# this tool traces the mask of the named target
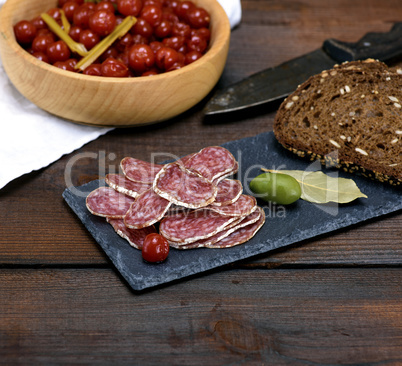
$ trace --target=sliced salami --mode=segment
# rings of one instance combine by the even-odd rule
[[[212,247],[219,241],[228,236],[233,232],[243,227],[254,223],[259,220],[261,215],[265,215],[262,209],[258,207],[254,212],[244,217],[239,218],[226,227],[225,229],[212,236],[208,238],[199,240],[195,242],[188,244],[180,245],[180,243],[170,242],[168,243],[177,249],[191,249],[203,247]]]
[[[162,235],[169,241],[178,243],[187,244],[210,237],[221,231],[238,218],[234,217],[220,215],[209,209],[199,209],[180,213],[166,217],[161,221],[159,229],[161,235]]]
[[[229,224],[224,227],[223,229],[212,236],[207,238],[198,240],[189,244],[185,243],[176,242],[172,241],[168,241],[170,246],[175,248],[178,249],[191,249],[200,248],[205,246],[205,243],[209,243],[209,242],[214,240],[215,236],[216,237],[220,238],[221,233],[223,233],[233,227],[237,225],[243,220],[244,220],[244,217],[240,217],[238,218],[237,218]]]
[[[139,229],[150,226],[162,219],[171,204],[172,203],[155,193],[152,188],[140,194],[133,204],[132,204],[124,218],[124,222],[127,227],[133,229]]]
[[[105,217],[119,235],[128,241],[131,246],[141,250],[147,234],[158,232],[166,238],[171,246],[179,249],[206,248],[228,248],[242,243],[252,238],[265,221],[264,211],[258,207],[254,197],[243,194],[243,187],[239,180],[227,178],[238,172],[239,164],[227,149],[217,146],[211,146],[164,165],[150,163],[129,157],[124,158],[120,163],[123,174],[108,174],[104,180],[110,186],[96,189],[87,196],[86,203],[88,209],[92,214]]]
[[[183,165],[176,163],[171,163],[165,165],[158,173],[153,184],[153,189],[157,194],[175,204],[189,208],[199,208],[207,206],[214,201],[217,193],[217,187],[204,177],[194,172],[187,170]]]
[[[212,205],[208,208],[222,215],[229,216],[245,216],[253,212],[257,207],[257,202],[255,197],[247,195],[242,194],[234,203],[228,205],[222,206],[216,206]]]
[[[239,166],[237,160],[232,170],[230,171],[228,171],[216,177],[213,181],[214,184],[219,184],[222,180],[234,175],[235,174],[237,173]]]
[[[210,248],[220,249],[232,247],[246,242],[252,238],[258,231],[263,225],[265,221],[265,215],[266,214],[262,213],[259,218],[256,222],[240,228],[233,232],[229,235],[220,240],[214,244],[211,244],[206,247]]]
[[[218,146],[213,146],[211,147],[207,147],[201,150],[186,161],[185,166],[187,168],[199,172],[203,176],[209,180],[213,181],[217,178],[234,171],[236,165],[236,161],[232,154],[226,149]]]
[[[119,192],[135,198],[139,196],[143,192],[144,192],[152,187],[152,185],[147,183],[135,182],[128,179],[125,176],[117,174],[108,174],[105,178],[106,183],[112,188]]]
[[[118,192],[112,188],[108,187],[100,187],[89,194],[86,199],[86,205],[89,211],[93,214],[98,216],[114,218],[123,218],[129,209],[131,205],[135,199],[134,198]]]
[[[131,229],[127,228],[125,224],[123,219],[115,219],[107,218],[107,222],[110,223],[118,235],[127,240],[130,245],[135,248],[141,250],[146,236],[152,233],[158,233],[154,226],[150,226],[145,228],[139,229]]]
[[[121,160],[120,166],[125,176],[130,180],[136,182],[140,182],[150,184],[152,184],[157,173],[162,169],[163,165],[153,164],[140,160],[131,157],[127,157]]]
[[[171,204],[171,205],[167,211],[165,215],[167,216],[172,215],[186,211],[190,210],[192,210],[183,206],[180,206],[175,204]]]
[[[235,202],[239,198],[242,193],[243,189],[241,182],[239,180],[231,179],[224,179],[216,185],[218,190],[215,200],[211,205],[218,206],[223,206],[231,204]]]

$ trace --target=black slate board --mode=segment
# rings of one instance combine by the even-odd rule
[[[266,222],[253,239],[244,244],[229,249],[209,249],[203,248],[183,251],[171,249],[168,259],[162,264],[149,264],[142,261],[141,252],[133,248],[123,239],[116,234],[113,229],[104,219],[90,214],[85,205],[85,197],[89,192],[105,183],[101,180],[94,181],[79,187],[72,187],[65,190],[63,196],[65,200],[108,256],[118,270],[134,290],[141,290],[183,278],[231,263],[248,258],[307,239],[393,212],[402,209],[402,190],[361,177],[333,170],[323,170],[318,162],[312,163],[298,158],[280,146],[271,131],[256,136],[226,143],[222,146],[231,151],[240,164],[237,178],[243,183],[244,193],[249,194],[248,184],[251,179],[261,173],[260,167],[275,169],[322,170],[328,174],[354,179],[361,191],[367,195],[368,199],[360,198],[349,204],[341,205],[332,204],[324,205],[317,205],[301,200],[290,206],[277,206],[260,201],[259,205],[264,208],[266,215]]]

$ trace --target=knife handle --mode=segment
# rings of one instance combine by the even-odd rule
[[[386,61],[402,55],[402,21],[394,24],[389,32],[381,33],[376,33],[372,32],[367,34],[357,42],[344,42],[333,39],[329,39],[324,42],[323,47],[324,51],[333,59],[340,63],[347,61],[362,60],[369,58],[377,59],[381,61]]]

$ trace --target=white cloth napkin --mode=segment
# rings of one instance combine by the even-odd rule
[[[38,108],[19,93],[9,80],[5,72],[0,58],[0,189],[12,180],[25,174],[45,167],[63,156],[70,153],[111,130],[110,128],[101,128],[79,125],[52,115]],[[218,0],[228,15],[232,28],[239,24],[241,17],[241,7],[240,0]],[[0,0],[0,8],[6,1]]]

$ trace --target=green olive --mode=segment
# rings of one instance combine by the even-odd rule
[[[288,175],[280,173],[264,173],[254,178],[250,183],[250,188],[257,196],[257,197],[267,201],[271,201],[276,203],[285,205],[290,204],[298,200],[301,195],[301,189],[300,185],[296,179]]]

